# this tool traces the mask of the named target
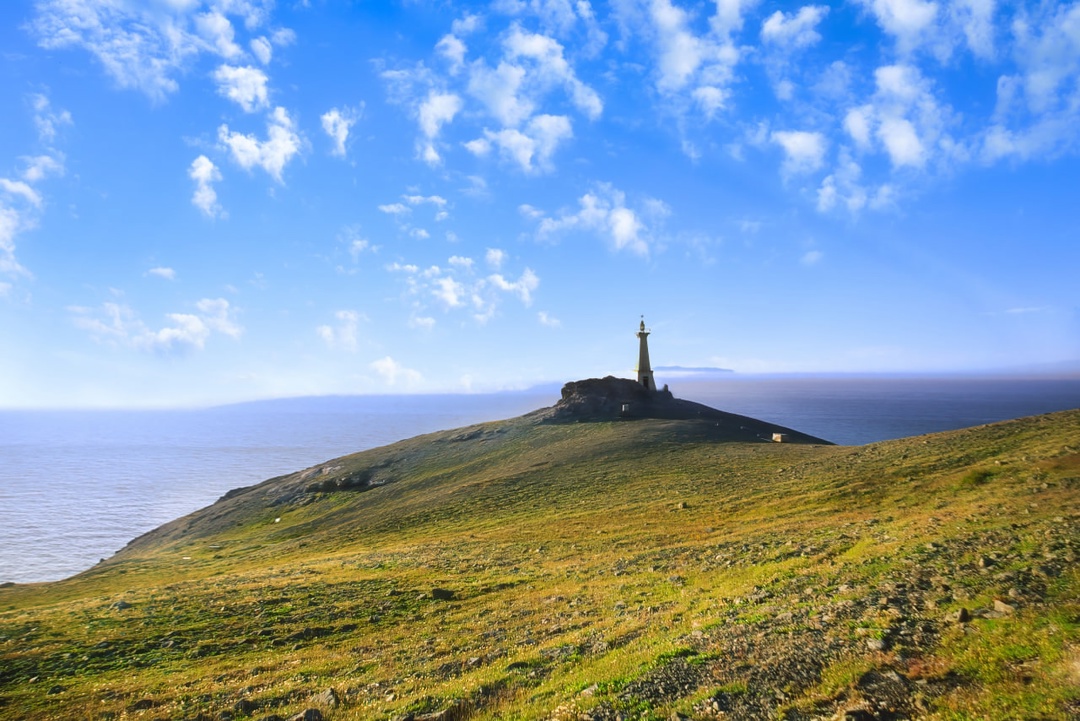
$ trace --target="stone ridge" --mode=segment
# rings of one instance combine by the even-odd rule
[[[553,406],[534,413],[542,423],[566,423],[646,419],[704,422],[715,429],[714,434],[719,438],[736,441],[771,441],[774,433],[784,434],[786,442],[826,444],[830,442],[791,429],[748,417],[721,411],[702,404],[674,397],[666,385],[662,390],[650,391],[634,380],[609,376],[569,382],[563,386],[560,400]]]

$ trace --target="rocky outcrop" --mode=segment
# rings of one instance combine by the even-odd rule
[[[826,444],[830,442],[791,429],[748,417],[725,412],[691,401],[675,398],[666,385],[662,390],[650,391],[641,384],[633,380],[609,376],[569,382],[563,386],[560,400],[553,406],[536,412],[535,416],[544,423],[567,423],[651,419],[697,421],[703,427],[707,426],[719,440],[772,442],[774,434],[783,434],[784,442]]]

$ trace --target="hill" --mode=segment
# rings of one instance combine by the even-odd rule
[[[572,389],[555,409],[402,441],[231,492],[213,505],[137,539],[115,557],[67,581],[0,589],[0,707],[21,718],[265,719],[303,713],[328,719],[547,719],[1076,718],[1080,711],[1080,580],[1075,566],[1080,513],[1080,410],[858,447],[761,441],[738,416],[703,417],[688,406],[680,417],[624,417],[623,402],[601,408]]]

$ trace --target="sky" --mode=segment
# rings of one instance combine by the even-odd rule
[[[864,0],[819,4],[739,0],[496,0],[490,3],[293,0],[10,0],[0,10],[0,408],[199,406],[251,399],[325,394],[496,391],[607,374],[631,375],[637,359],[636,325],[645,316],[654,366],[726,367],[740,373],[945,373],[1061,367],[1080,360],[1080,3],[967,0]]]

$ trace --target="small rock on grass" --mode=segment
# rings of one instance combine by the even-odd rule
[[[437,587],[432,589],[430,596],[434,600],[448,601],[454,599],[454,591]]]
[[[1015,611],[1015,606],[998,599],[994,599],[994,610],[999,613],[1012,615]]]
[[[971,619],[971,615],[968,609],[962,607],[958,610],[950,615],[950,620],[959,623],[968,623]]]
[[[312,702],[317,704],[326,706],[332,708],[336,708],[340,703],[340,699],[334,688],[328,688],[312,698]]]
[[[323,721],[323,715],[320,710],[313,708],[309,708],[289,718],[288,721]]]

